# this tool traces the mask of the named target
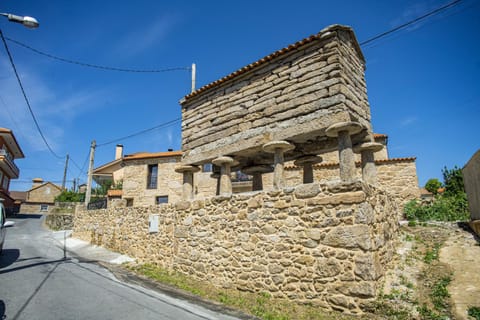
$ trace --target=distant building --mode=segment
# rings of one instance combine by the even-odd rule
[[[13,133],[10,129],[0,128],[0,198],[4,198],[4,205],[8,212],[14,211],[15,201],[10,195],[9,191],[10,181],[19,177],[20,171],[15,163],[15,159],[23,158],[25,157]]]
[[[62,192],[62,188],[50,182],[43,182],[43,179],[39,178],[35,178],[32,180],[33,184],[31,189],[27,191],[27,195],[24,203],[21,204],[20,209],[20,213],[48,213],[53,207],[55,203],[55,198]]]
[[[18,213],[20,212],[20,208],[22,203],[26,202],[27,194],[27,192],[25,191],[10,191],[10,197],[14,200],[13,213]]]

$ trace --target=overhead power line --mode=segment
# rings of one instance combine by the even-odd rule
[[[66,63],[73,64],[85,67],[93,68],[111,71],[127,72],[136,73],[159,73],[175,71],[184,70],[190,71],[192,67],[177,67],[161,69],[143,69],[123,68],[99,65],[90,63],[82,62],[64,58],[57,56],[41,51],[21,42],[8,37],[4,37],[9,41],[27,49],[33,52],[46,57]]]
[[[150,128],[145,129],[129,135],[111,140],[107,142],[95,145],[97,146],[95,147],[100,147],[115,143],[127,139],[144,134],[151,131],[161,128],[163,128],[171,126],[181,121],[181,117],[180,117],[161,124],[155,126]]]
[[[53,156],[59,159],[64,159],[64,157],[58,156],[53,150],[48,143],[41,129],[34,113],[32,109],[29,101],[18,73],[16,67],[4,36],[0,28],[0,35],[4,44],[11,65],[14,71],[16,77],[24,98],[28,107],[30,113],[32,117],[37,129],[43,141]]]
[[[431,11],[428,13],[416,18],[416,19],[410,21],[400,25],[392,29],[377,35],[360,43],[360,45],[365,45],[390,34],[411,25],[424,19],[431,16],[436,14],[449,8],[459,4],[462,0],[457,0],[450,3]]]

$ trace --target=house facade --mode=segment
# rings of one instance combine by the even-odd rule
[[[122,164],[123,152],[123,145],[117,145],[115,149],[115,158],[114,160],[94,169],[92,177],[95,182],[99,185],[101,185],[106,182],[110,181],[114,184],[120,184],[123,179],[123,168]]]
[[[123,199],[126,206],[146,206],[171,202],[181,199],[182,189],[182,174],[175,172],[175,166],[181,161],[182,151],[173,151],[150,153],[152,152],[140,152],[128,155],[123,155],[123,146],[117,146],[115,154],[116,159],[93,170],[93,179],[99,184],[108,180],[112,181],[114,185],[122,185],[121,190],[108,190],[107,195],[109,200],[118,199]]]
[[[56,185],[51,182],[45,182],[40,178],[35,178],[32,180],[33,184],[31,189],[27,191],[26,200],[21,204],[20,209],[20,213],[49,213],[54,206],[55,202],[55,198],[62,192],[62,188]]]
[[[4,198],[4,205],[8,212],[13,211],[15,200],[10,195],[9,188],[11,180],[19,178],[20,171],[15,162],[16,159],[24,158],[25,157],[12,131],[6,128],[0,128],[0,198]]]
[[[182,189],[182,175],[174,171],[175,167],[181,160],[182,153],[179,151],[167,151],[169,152],[146,153],[138,153],[126,156],[123,159],[124,170],[123,175],[123,192],[122,197],[126,202],[126,206],[145,206],[173,202],[175,202],[181,199]]]

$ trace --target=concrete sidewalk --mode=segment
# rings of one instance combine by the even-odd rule
[[[227,318],[232,318],[251,320],[257,320],[258,318],[244,313],[238,310],[227,307],[220,303],[204,299],[194,294],[163,283],[157,282],[146,277],[135,273],[120,265],[123,263],[136,261],[133,258],[111,251],[99,246],[93,245],[85,241],[71,237],[72,230],[63,230],[61,231],[52,231],[52,235],[60,248],[65,248],[67,255],[82,262],[94,262],[109,270],[118,281],[139,286],[176,299],[184,300],[196,305],[201,306],[209,310],[223,314]]]
[[[60,246],[65,248],[68,256],[68,253],[81,260],[110,263],[108,264],[121,264],[127,262],[134,262],[133,258],[111,251],[99,246],[93,245],[88,242],[71,237],[72,231],[70,230],[63,230],[61,231],[56,231],[52,232],[53,237],[60,245]]]

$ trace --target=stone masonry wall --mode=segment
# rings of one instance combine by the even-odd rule
[[[48,207],[46,211],[41,211],[41,204],[39,203],[22,203],[20,207],[20,213],[43,213],[48,212],[55,206],[52,204],[48,204]]]
[[[342,310],[352,313],[359,313],[370,304],[378,293],[378,280],[382,277],[394,251],[393,244],[397,229],[397,204],[384,190],[368,186],[358,181],[350,184],[332,183],[302,185],[277,191],[236,194],[230,197],[219,197],[147,207],[115,208],[92,211],[76,211],[74,236],[99,244],[132,256],[143,262],[152,262],[209,282],[217,286],[257,292],[268,292],[277,297],[288,298],[303,303],[311,303],[326,309]],[[150,214],[159,214],[160,221],[159,232],[150,234],[148,230],[148,219]]]
[[[238,71],[228,80],[216,83],[197,94],[193,93],[182,101],[182,149],[184,153],[184,162],[191,164],[204,163],[220,155],[240,153],[244,150],[255,148],[273,140],[284,140],[301,143],[318,136],[325,136],[324,131],[330,125],[344,121],[358,121],[371,132],[370,113],[364,77],[364,60],[351,29],[340,26],[332,26],[320,32],[313,41],[309,38],[292,45]]]
[[[413,199],[419,198],[418,177],[417,179],[416,167],[414,158],[378,161],[376,161],[377,177],[379,185],[390,192],[398,201],[400,214],[399,219],[403,218],[402,210],[405,203]],[[339,168],[338,164],[324,165],[318,165],[314,166],[314,181],[321,181],[338,179],[339,175]],[[302,169],[298,167],[287,167],[285,173],[287,186],[292,186],[297,185],[302,183]],[[265,174],[264,184],[267,188],[273,184],[273,174]],[[357,163],[357,178],[362,176],[360,163]]]

